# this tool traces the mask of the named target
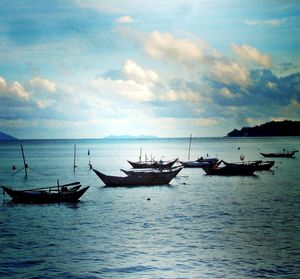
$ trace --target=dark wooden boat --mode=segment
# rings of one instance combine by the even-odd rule
[[[89,186],[82,188],[80,182],[75,182],[73,183],[49,187],[38,188],[26,190],[14,190],[8,187],[1,185],[4,191],[12,198],[13,202],[24,203],[52,203],[71,202],[75,202],[79,200],[82,195],[86,192]]]
[[[266,157],[281,158],[295,158],[294,155],[294,154],[299,151],[297,150],[289,152],[275,153],[260,153],[262,156]]]
[[[223,162],[221,161],[220,161],[212,167],[204,168],[202,169],[209,175],[217,175],[230,176],[241,175],[239,176],[253,175],[256,170],[256,164],[224,164],[224,167],[219,165]]]
[[[207,168],[212,166],[219,161],[218,160],[217,158],[202,158],[202,157],[194,161],[178,161],[186,168],[200,168],[207,167]]]
[[[236,165],[234,166],[245,165],[251,165],[255,166],[256,171],[267,170],[268,170],[274,165],[275,161],[267,161],[258,160],[254,161],[242,162],[234,163],[230,163],[223,161],[223,163],[227,166],[232,165],[230,166]]]
[[[147,186],[162,185],[169,184],[172,179],[181,171],[183,167],[178,167],[174,169],[159,171],[137,171],[139,172],[131,171],[125,171],[127,175],[123,177],[121,176],[112,176],[106,175],[94,169],[93,170],[99,178],[103,181],[106,186]]]
[[[136,169],[147,168],[160,168],[158,169],[171,168],[178,160],[178,158],[174,159],[176,160],[168,161],[161,161],[163,160],[157,161],[141,161],[133,162],[128,160],[128,162],[132,167]]]
[[[266,170],[270,170],[273,165],[274,165],[275,161],[254,161],[257,162],[256,169],[257,171]]]

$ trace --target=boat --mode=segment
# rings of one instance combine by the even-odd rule
[[[38,188],[33,189],[21,190],[15,190],[9,187],[1,185],[4,191],[11,197],[13,202],[22,203],[52,203],[71,202],[75,202],[79,200],[84,193],[88,190],[89,186],[82,188],[80,182],[69,183],[69,184]]]
[[[256,171],[267,170],[268,170],[274,165],[275,161],[267,161],[257,160],[255,161],[241,162],[233,163],[229,163],[224,161],[222,162],[226,165],[236,165],[234,166],[243,165],[251,165],[255,166],[256,170]]]
[[[175,159],[170,161],[165,161],[159,160],[161,161],[152,161],[154,160],[148,161],[141,161],[133,162],[129,160],[128,161],[128,162],[132,167],[136,169],[153,168],[164,169],[171,168],[178,160],[178,158]]]
[[[295,151],[292,151],[288,152],[290,151],[279,153],[259,153],[263,156],[266,157],[283,158],[295,158],[294,154],[299,151],[297,150],[293,150]]]
[[[127,175],[130,176],[130,175],[133,176],[139,175],[137,176],[143,175],[147,176],[148,175],[150,176],[156,173],[169,173],[178,169],[178,168],[182,168],[182,166],[176,166],[178,167],[173,167],[166,169],[157,169],[153,168],[153,169],[148,168],[142,169],[135,169],[129,170],[119,169]]]
[[[204,167],[203,169],[206,173],[208,175],[219,175],[228,176],[239,175],[243,176],[248,175],[253,175],[256,170],[256,164],[225,164],[222,166],[219,165],[223,162],[222,160],[217,163],[211,167]]]
[[[202,157],[194,161],[179,161],[181,165],[182,165],[186,168],[198,168],[209,167],[213,165],[218,162],[218,159],[216,158],[204,158]]]
[[[173,169],[161,171],[153,170],[155,171],[126,171],[126,176],[113,176],[107,175],[95,169],[92,169],[95,173],[103,182],[106,186],[147,186],[162,185],[169,184],[172,179],[176,177],[176,176],[184,167],[178,167]]]

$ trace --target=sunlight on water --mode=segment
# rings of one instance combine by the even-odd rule
[[[206,176],[201,169],[184,169],[170,185],[151,187],[117,188],[105,188],[102,183],[88,167],[88,149],[91,155],[91,162],[95,168],[109,174],[121,175],[120,168],[130,169],[127,160],[138,160],[140,149],[157,159],[187,158],[189,139],[156,139],[152,140],[136,140],[26,141],[22,142],[29,167],[27,180],[23,171],[16,174],[12,169],[13,164],[19,171],[23,166],[19,143],[0,143],[0,183],[21,189],[55,185],[58,178],[61,184],[76,181],[92,186],[77,204],[30,205],[12,204],[8,196],[3,196],[0,209],[1,248],[0,259],[0,276],[15,278],[143,278],[242,278],[267,277],[296,278],[300,273],[300,251],[299,246],[300,224],[299,152],[294,159],[277,159],[272,171],[261,172],[251,177],[222,177]],[[259,152],[275,152],[284,149],[299,149],[299,138],[245,138],[241,139],[225,138],[192,139],[191,160],[207,155],[228,161],[239,161],[240,155],[245,155],[245,160],[263,159]],[[73,157],[74,143],[77,147],[76,171],[73,173]]]

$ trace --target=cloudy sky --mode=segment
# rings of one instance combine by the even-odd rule
[[[19,138],[100,138],[111,134],[118,135],[128,134],[135,135],[145,134],[164,137],[207,136],[223,136],[232,129],[259,124],[267,121],[287,119],[300,120],[300,2],[285,0],[154,0],[150,1],[136,0],[60,0],[20,1],[2,0],[0,14],[0,130]]]

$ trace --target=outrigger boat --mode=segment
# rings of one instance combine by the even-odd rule
[[[286,151],[288,152],[276,153],[260,153],[261,155],[265,157],[282,158],[295,158],[294,154],[299,151],[297,150],[295,150],[290,152]]]
[[[197,168],[210,167],[214,165],[214,164],[218,162],[218,159],[216,158],[204,158],[202,157],[194,161],[178,161],[186,168]]]
[[[69,183],[69,184],[38,188],[33,189],[21,190],[15,190],[5,186],[1,185],[4,191],[11,197],[13,202],[24,203],[52,203],[71,202],[75,202],[79,200],[84,193],[88,190],[89,186],[82,188],[80,182]]]
[[[141,161],[133,162],[128,160],[128,162],[133,168],[138,169],[151,168],[166,169],[171,168],[178,160],[178,158],[175,159],[170,161],[161,161],[163,160],[157,161]]]
[[[149,186],[162,185],[169,184],[172,179],[176,177],[176,176],[184,167],[171,168],[173,169],[158,171],[160,170],[136,171],[129,171],[121,170],[128,175],[123,177],[121,176],[114,176],[106,175],[98,170],[94,169],[93,170],[97,176],[101,179],[106,186]]]

